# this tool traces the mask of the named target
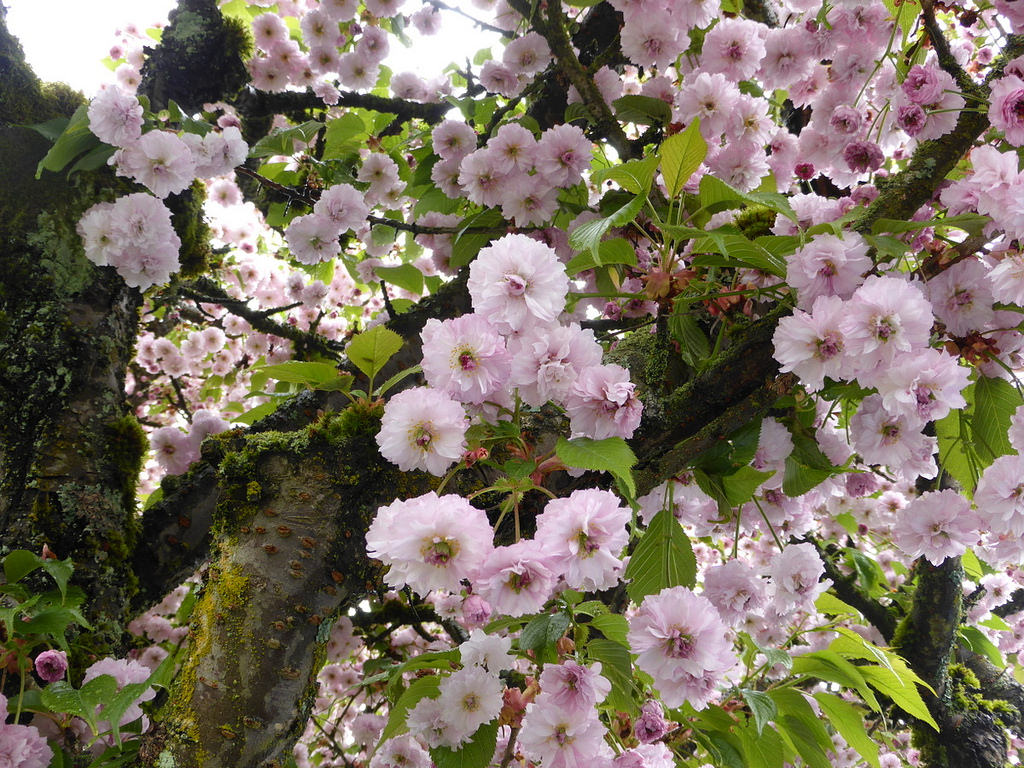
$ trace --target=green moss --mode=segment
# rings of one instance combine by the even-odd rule
[[[212,267],[219,266],[219,262],[215,263],[214,255],[210,245],[211,234],[203,213],[203,206],[205,199],[205,188],[200,181],[195,180],[188,189],[179,194],[169,195],[165,201],[172,213],[172,225],[181,242],[179,253],[180,269],[180,276],[186,278],[195,277],[209,272]]]
[[[772,230],[776,217],[776,213],[767,207],[754,205],[745,209],[737,215],[734,222],[741,231],[743,235],[752,240],[758,237],[772,235]]]
[[[252,53],[252,39],[245,25],[234,19],[225,19],[217,8],[216,0],[181,0],[169,18],[170,23],[163,31],[160,45],[153,52],[143,67],[140,91],[148,94],[155,109],[165,108],[171,99],[189,110],[199,110],[204,103],[229,99],[243,87],[249,78],[244,62]]]
[[[125,507],[134,507],[137,481],[140,475],[149,446],[148,438],[135,416],[131,414],[125,415],[109,423],[107,427],[107,454],[123,480],[121,490]]]

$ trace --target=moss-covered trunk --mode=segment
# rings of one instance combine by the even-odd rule
[[[289,433],[274,432],[222,439],[228,452],[221,463],[222,498],[218,510],[215,552],[207,584],[192,616],[189,653],[145,752],[154,761],[162,753],[172,756],[176,767],[282,766],[307,722],[316,693],[316,679],[328,633],[336,617],[380,583],[380,567],[365,555],[365,532],[380,504],[426,492],[438,480],[420,473],[402,473],[379,457],[372,435],[380,424],[375,417],[348,413],[327,416],[309,428]]]
[[[4,172],[0,191],[0,485],[0,547],[40,549],[46,543],[58,556],[74,558],[77,581],[88,595],[86,614],[97,624],[96,651],[106,650],[119,640],[132,585],[128,560],[135,537],[135,486],[146,445],[140,427],[128,413],[124,395],[124,373],[134,349],[139,296],[109,270],[97,270],[85,258],[74,226],[83,211],[102,197],[105,175],[79,175],[72,184],[61,174],[46,173],[36,181],[36,165],[49,149],[49,141],[23,125],[69,115],[82,99],[62,86],[42,86],[25,64],[21,50],[0,19],[0,167]]]

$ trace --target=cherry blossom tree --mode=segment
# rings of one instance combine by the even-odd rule
[[[607,766],[901,766],[992,768],[1017,761],[1024,736],[1024,687],[1018,656],[1024,646],[1024,467],[1022,182],[1024,15],[1007,0],[966,4],[707,0],[475,0],[471,5],[397,0],[181,0],[165,25],[121,29],[110,53],[111,83],[88,97],[35,79],[0,17],[0,512],[3,567],[0,758],[15,766]],[[442,72],[396,71],[390,53],[439,32],[457,15],[498,41]]]

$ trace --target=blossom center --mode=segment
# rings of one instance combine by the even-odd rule
[[[694,639],[692,635],[685,633],[678,629],[673,629],[671,634],[667,640],[667,646],[666,651],[669,656],[673,658],[688,658],[692,656],[695,649]]]
[[[519,275],[512,273],[505,274],[506,289],[510,296],[520,296],[524,294],[528,286],[527,281]]]
[[[445,566],[458,554],[459,548],[459,544],[457,540],[435,536],[432,540],[426,543],[422,550],[423,558],[425,563],[432,566]]]

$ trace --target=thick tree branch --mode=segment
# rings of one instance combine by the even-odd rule
[[[328,109],[327,105],[312,90],[271,93],[250,88],[241,93],[233,103],[239,113],[248,118],[259,118],[273,115]],[[337,106],[359,108],[396,115],[393,122],[407,122],[417,118],[429,124],[439,123],[452,108],[447,102],[431,103],[416,102],[398,98],[389,98],[366,93],[341,91]]]

